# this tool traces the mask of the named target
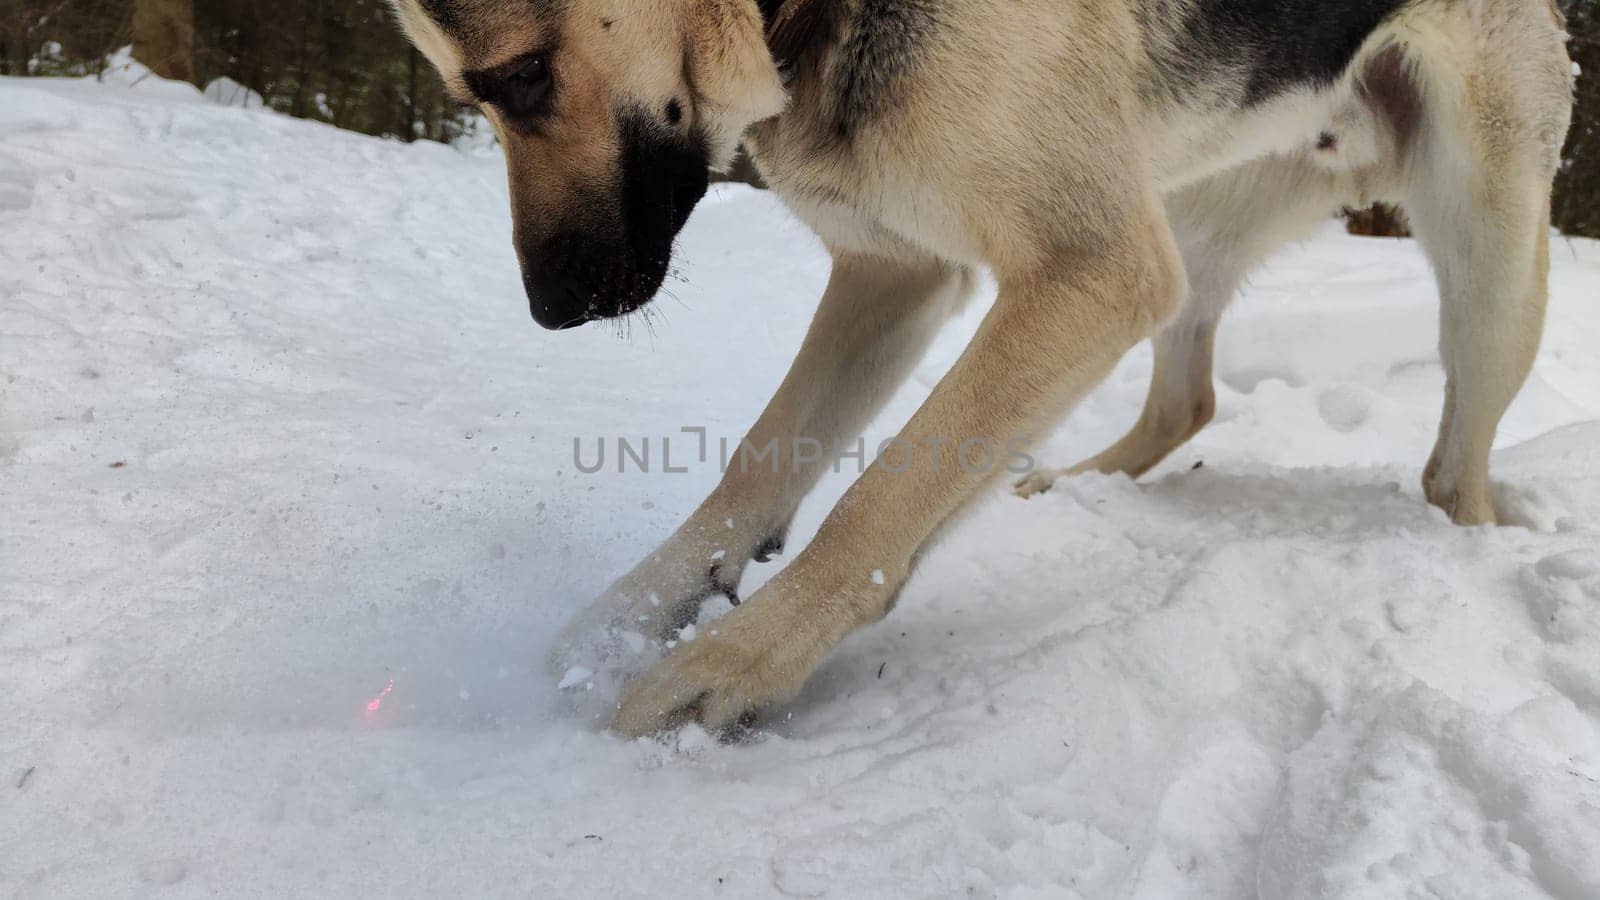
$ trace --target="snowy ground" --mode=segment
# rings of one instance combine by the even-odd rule
[[[827,273],[817,244],[766,195],[722,188],[699,209],[682,243],[682,273],[651,323],[549,335],[530,322],[517,280],[498,162],[433,145],[400,146],[266,114],[207,105],[183,87],[0,80],[0,894],[25,896],[586,897],[771,896],[1597,898],[1600,888],[1600,244],[1558,241],[1550,334],[1534,378],[1507,421],[1496,463],[1503,504],[1527,527],[1457,530],[1418,496],[1442,398],[1430,279],[1412,246],[1326,234],[1263,271],[1222,332],[1219,421],[1144,483],[1088,477],[1029,503],[994,490],[929,558],[890,620],[847,642],[764,736],[736,747],[690,733],[668,743],[622,741],[575,724],[540,662],[562,620],[663,538],[713,484],[717,473],[585,476],[572,466],[572,438],[663,435],[689,425],[737,439],[782,375]],[[1150,362],[1141,348],[1049,443],[1048,461],[1066,463],[1114,439],[1136,416]],[[871,435],[892,435],[975,327],[981,302],[943,340]],[[846,482],[834,477],[802,514],[803,539]]]

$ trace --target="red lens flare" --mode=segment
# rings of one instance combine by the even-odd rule
[[[366,710],[369,714],[379,712],[382,708],[384,701],[393,691],[395,687],[395,681],[391,678],[383,689],[366,705]]]

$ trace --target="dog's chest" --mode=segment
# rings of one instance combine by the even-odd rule
[[[792,211],[836,251],[873,254],[928,253],[950,261],[975,265],[983,263],[986,255],[971,227],[970,200],[915,159],[886,150],[875,154],[869,142],[815,139],[815,131],[795,127],[793,118],[786,123],[772,122],[756,129],[751,139],[761,170]]]
[[[956,5],[946,0],[811,0],[813,10],[826,10],[818,30],[830,36],[823,46],[811,47],[796,65],[789,106],[783,116],[757,125],[748,138],[762,172],[795,212],[834,249],[879,254],[912,247],[953,260],[976,263],[981,255],[963,218],[962,201],[950,189],[945,168],[952,158],[920,159],[913,148],[949,141],[917,119],[928,79],[938,78],[941,43]]]

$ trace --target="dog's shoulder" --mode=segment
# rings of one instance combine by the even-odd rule
[[[832,131],[845,138],[892,102],[896,86],[919,71],[930,36],[949,19],[945,0],[757,0],[767,24],[769,45],[777,62],[786,69],[825,73],[821,95],[826,97]]]

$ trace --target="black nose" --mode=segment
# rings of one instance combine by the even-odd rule
[[[596,318],[590,306],[594,292],[570,274],[541,272],[525,275],[524,282],[533,319],[546,329],[559,330],[576,327]]]

